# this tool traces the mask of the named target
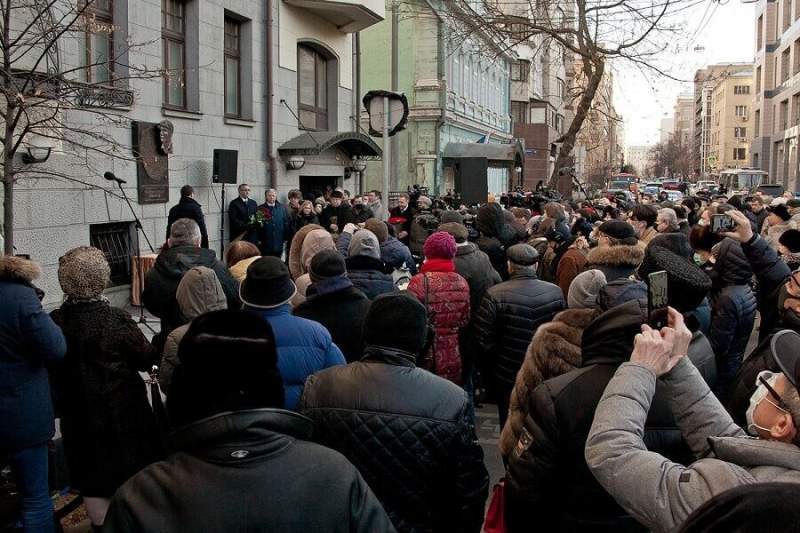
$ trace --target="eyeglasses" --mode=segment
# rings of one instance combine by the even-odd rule
[[[777,402],[777,407],[783,410],[788,412],[788,407],[785,403],[780,396],[763,376],[759,375],[758,379],[761,384],[764,385],[768,392]]]

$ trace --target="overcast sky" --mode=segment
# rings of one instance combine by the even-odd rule
[[[685,19],[687,34],[683,47],[689,50],[665,55],[662,60],[673,76],[686,80],[691,80],[696,70],[712,63],[749,62],[754,58],[754,20],[755,4],[742,4],[740,0],[730,0],[724,5],[708,1],[687,11]],[[660,120],[671,116],[677,94],[693,92],[692,84],[688,81],[683,83],[665,78],[650,70],[642,72],[630,65],[614,65],[615,81],[615,106],[624,119],[626,145],[654,144],[659,141]]]

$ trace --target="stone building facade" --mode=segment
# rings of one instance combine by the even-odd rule
[[[181,186],[192,185],[195,198],[203,207],[211,247],[219,255],[229,236],[220,226],[227,223],[226,204],[236,196],[237,184],[223,185],[211,182],[214,149],[238,150],[238,183],[248,182],[253,190],[251,197],[262,203],[266,187],[276,187],[282,199],[290,188],[317,189],[327,184],[349,186],[354,158],[379,155],[380,149],[358,130],[354,104],[358,69],[353,51],[354,34],[383,19],[384,0],[341,1],[309,0],[272,0],[258,3],[236,0],[115,0],[109,16],[114,31],[107,37],[114,43],[142,43],[127,52],[126,63],[166,74],[117,84],[111,73],[108,89],[130,92],[132,102],[109,111],[124,125],[97,125],[119,142],[119,158],[97,157],[70,149],[70,143],[28,138],[29,145],[50,144],[51,156],[37,167],[42,175],[18,181],[15,207],[16,253],[28,254],[43,265],[44,275],[40,282],[46,293],[46,305],[56,305],[62,298],[56,275],[59,256],[72,247],[92,244],[102,247],[111,261],[117,293],[127,296],[131,255],[135,254],[133,217],[114,184],[102,179],[107,170],[128,182],[123,186],[155,250],[165,241],[167,212],[178,200]],[[164,203],[138,203],[137,166],[132,153],[132,122],[155,124],[168,119],[173,125],[173,153],[169,156],[168,201]],[[59,42],[60,68],[67,72],[83,64],[88,42],[97,43],[97,36],[78,34]],[[78,123],[92,120],[77,111],[64,119]],[[289,169],[286,161],[293,156],[303,160],[302,168]],[[71,176],[70,180],[50,177],[48,170]],[[144,238],[140,243],[142,252],[150,252]],[[123,68],[116,63],[109,70]]]

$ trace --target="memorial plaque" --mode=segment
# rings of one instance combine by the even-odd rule
[[[172,150],[172,136],[174,128],[170,121],[165,120],[157,124],[145,122],[133,121],[132,126],[133,144],[133,152],[137,162],[138,204],[168,203],[169,199],[169,169],[168,158]]]

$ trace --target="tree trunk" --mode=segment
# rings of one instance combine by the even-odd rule
[[[4,191],[3,208],[4,206],[3,219],[4,254],[9,255],[14,255],[14,250],[13,205],[14,201],[13,180],[13,171],[7,174],[8,170],[11,165],[6,163],[4,166],[4,174],[3,179]]]
[[[567,131],[561,138],[562,143],[558,153],[549,184],[550,188],[556,189],[566,198],[571,194],[573,185],[571,180],[559,180],[559,170],[564,167],[572,166],[572,152],[574,148],[577,136],[588,114],[598,88],[603,78],[605,66],[605,59],[596,55],[590,57],[583,57],[584,72],[586,77],[586,84],[584,88],[573,118]]]

